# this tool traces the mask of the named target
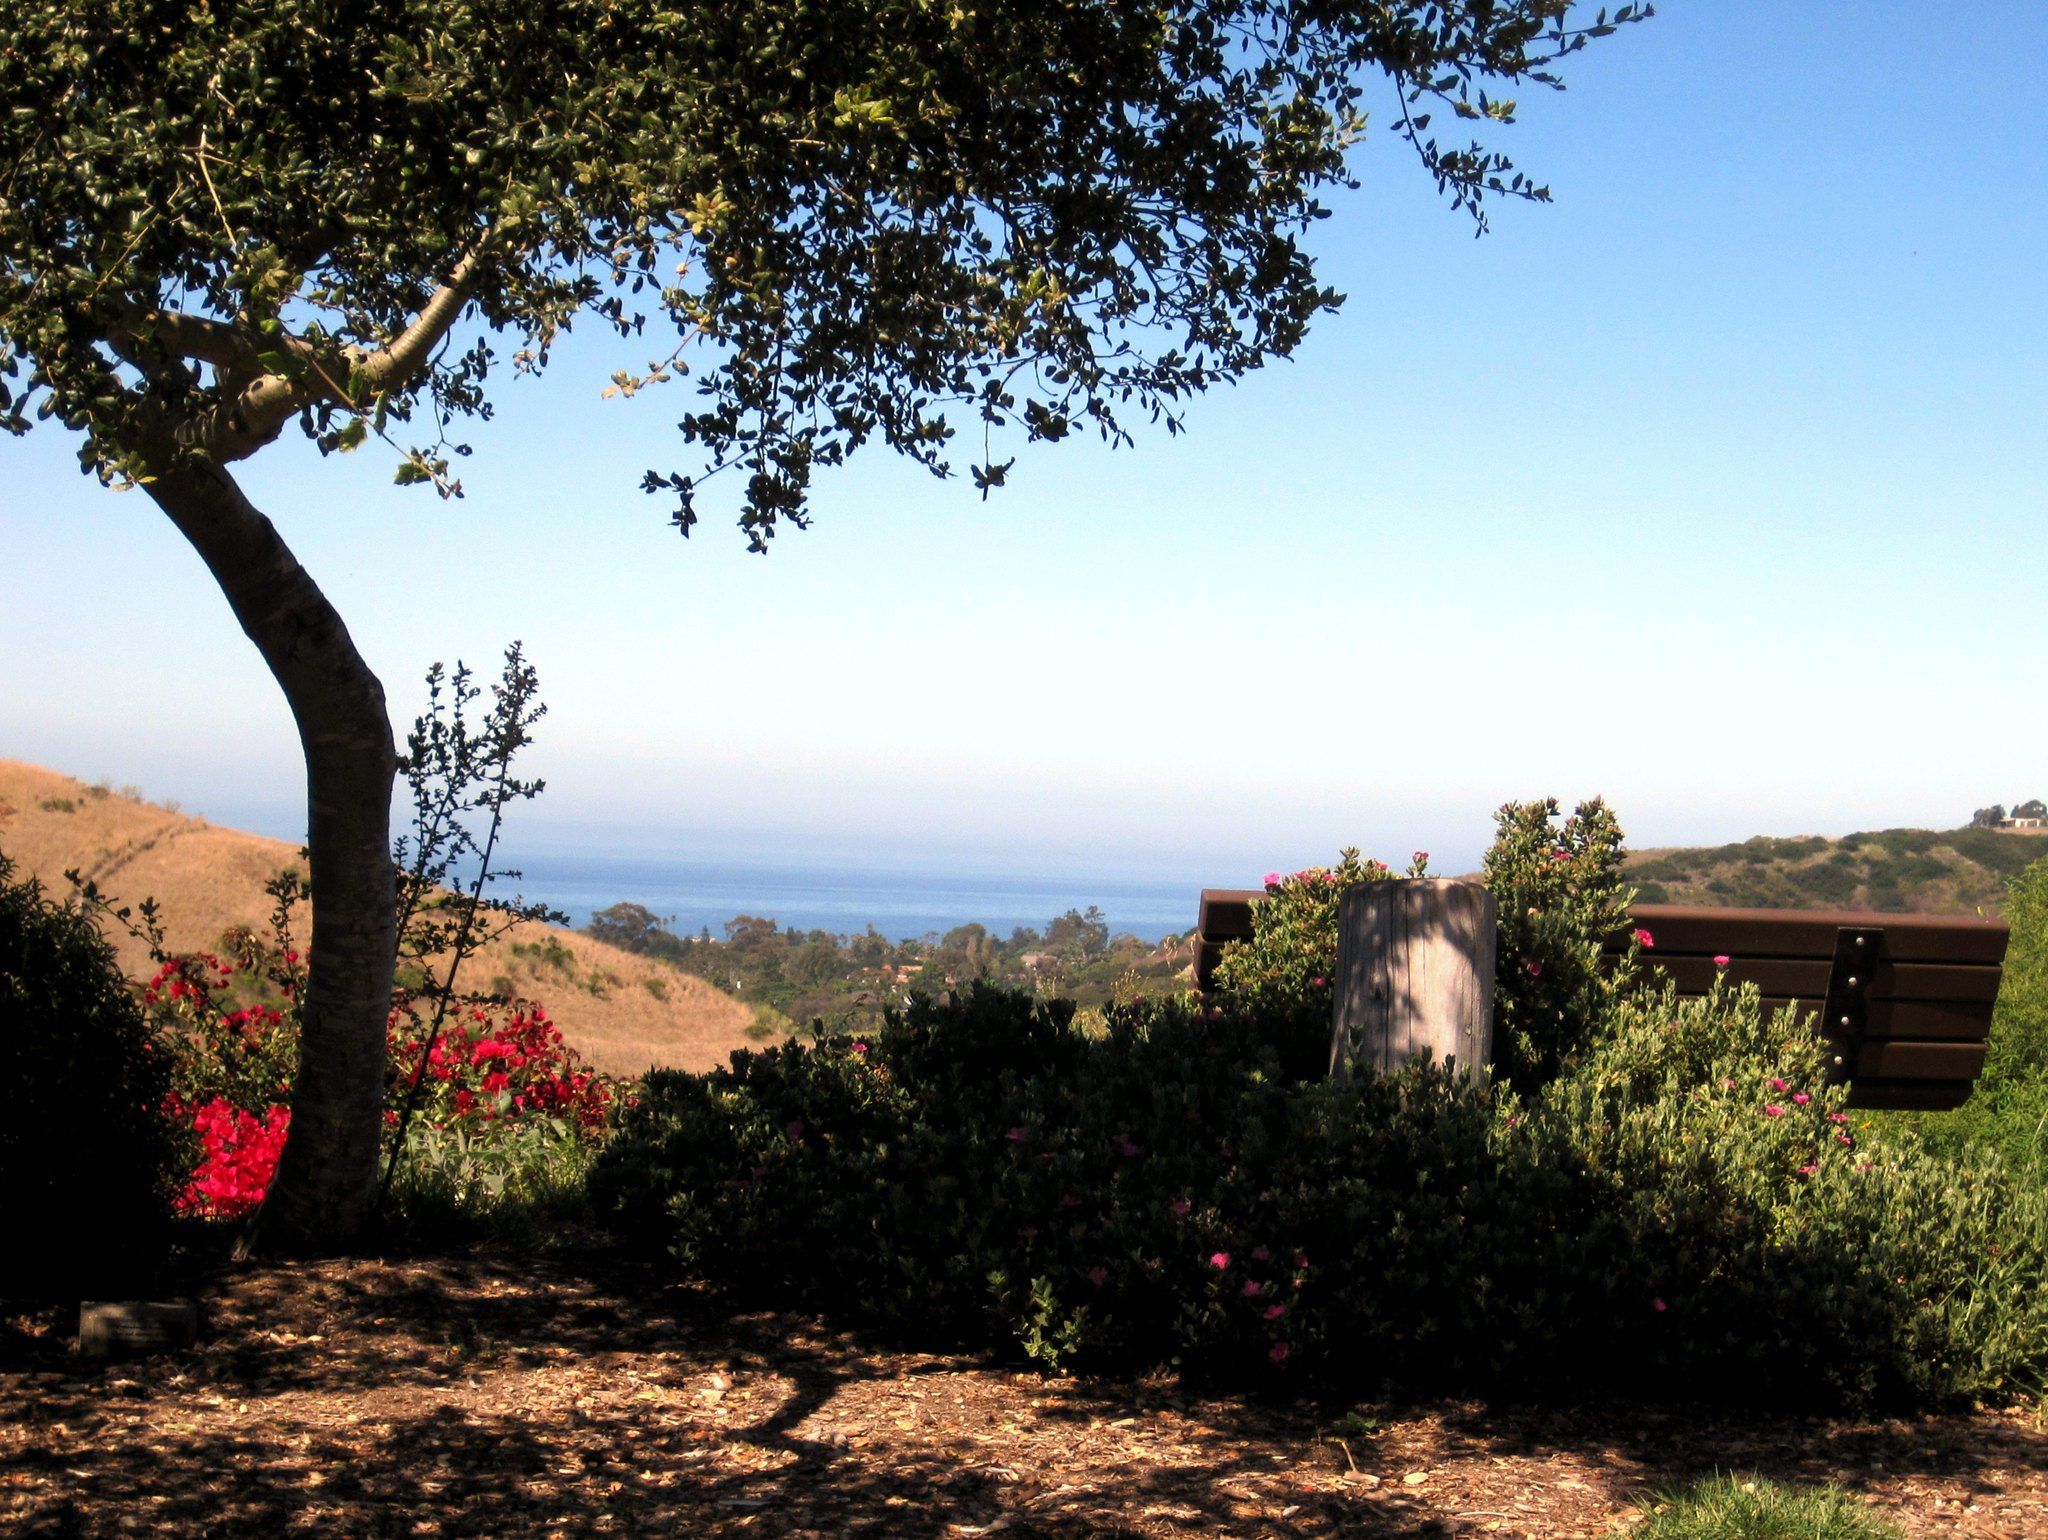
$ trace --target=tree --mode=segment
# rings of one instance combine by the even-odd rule
[[[623,900],[593,912],[584,933],[595,939],[631,952],[646,952],[656,935],[667,935],[664,919],[643,905]]]
[[[2013,807],[2011,817],[2015,819],[2039,819],[2048,818],[2048,804],[2039,799],[2031,799]]]
[[[1084,913],[1071,908],[1064,914],[1049,922],[1044,935],[1045,945],[1055,949],[1073,949],[1085,958],[1092,958],[1104,950],[1109,938],[1107,922],[1098,907],[1091,904]]]
[[[2002,825],[2007,817],[2003,805],[1995,804],[1989,807],[1976,810],[1972,816],[1971,827],[1996,829]]]
[[[1293,351],[1313,317],[1337,304],[1298,243],[1364,127],[1367,86],[1388,78],[1390,117],[1453,203],[1478,217],[1491,196],[1547,197],[1494,150],[1433,139],[1428,108],[1504,125],[1515,115],[1501,84],[1558,84],[1551,66],[1639,10],[1573,23],[1570,0],[1400,0],[1373,8],[1288,0],[1188,0],[1168,8],[1035,0],[746,0],[709,8],[640,0],[381,0],[345,9],[325,0],[20,0],[0,49],[0,422],[16,433],[50,415],[77,434],[83,467],[111,486],[140,486],[201,556],[289,701],[306,760],[314,939],[290,1142],[255,1238],[273,1249],[346,1242],[372,1203],[394,938],[388,812],[395,757],[383,690],[330,603],[231,471],[294,426],[330,454],[380,439],[397,454],[397,479],[456,495],[457,423],[488,412],[497,374],[537,371],[579,318],[649,341],[648,367],[614,377],[626,396],[695,369],[697,397],[679,425],[696,465],[743,478],[739,521],[753,548],[806,521],[811,475],[875,439],[947,475],[958,418],[1051,441],[1081,426],[1120,442],[1136,418],[1177,426],[1184,398]],[[687,535],[701,475],[648,471]],[[986,492],[1009,468],[985,451],[971,473]]]

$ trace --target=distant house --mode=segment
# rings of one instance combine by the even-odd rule
[[[2003,829],[2019,831],[2036,831],[2048,829],[2048,819],[2035,816],[2016,816],[2005,819],[2000,826]]]

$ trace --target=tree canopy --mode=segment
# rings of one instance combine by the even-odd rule
[[[977,483],[999,484],[998,435],[1055,441],[1082,427],[1117,441],[1146,419],[1176,430],[1184,398],[1289,353],[1336,299],[1301,245],[1367,122],[1368,90],[1454,203],[1479,218],[1492,195],[1547,196],[1483,142],[1439,141],[1432,115],[1507,124],[1517,84],[1557,85],[1554,64],[1649,7],[1575,16],[1571,0],[1178,0],[1142,7],[1102,0],[546,0],[10,0],[0,38],[0,426],[19,433],[46,415],[78,432],[83,466],[111,484],[141,486],[198,552],[285,693],[307,758],[313,939],[291,1134],[260,1225],[283,1245],[346,1239],[373,1198],[384,1036],[395,948],[388,802],[397,758],[381,686],[320,589],[230,473],[294,423],[326,453],[387,440],[399,479],[457,493],[464,420],[487,417],[501,372],[539,372],[572,325],[596,323],[644,346],[645,365],[613,378],[625,395],[688,376],[681,468],[646,471],[687,534],[703,475],[733,470],[741,480],[740,522],[754,548],[806,517],[812,474],[874,441],[949,473],[963,432]]]
[[[565,328],[590,318],[649,343],[647,368],[615,380],[622,391],[692,373],[696,393],[679,425],[701,463],[745,474],[744,525],[756,545],[803,514],[811,472],[875,438],[935,468],[949,467],[959,419],[1057,439],[1083,423],[1115,439],[1134,416],[1172,419],[1176,401],[1294,349],[1313,315],[1335,303],[1298,243],[1364,127],[1369,78],[1391,76],[1390,113],[1453,200],[1476,211],[1489,192],[1545,196],[1494,151],[1435,139],[1429,110],[1506,123],[1515,109],[1488,84],[1555,81],[1549,66],[1635,11],[1568,26],[1566,0],[1362,6],[1233,0],[1141,7],[1062,0],[793,0],[684,8],[649,0],[221,0],[28,0],[10,8],[0,224],[0,369],[15,383],[5,421],[18,431],[38,405],[82,429],[94,470],[141,477],[134,418],[168,412],[184,444],[223,461],[249,454],[294,419],[330,451],[388,432],[403,439],[399,477],[453,488],[456,421],[488,412],[493,371],[540,369]],[[649,472],[689,528],[697,473]]]

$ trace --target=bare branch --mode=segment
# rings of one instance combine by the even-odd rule
[[[474,248],[459,261],[447,280],[435,291],[421,311],[397,338],[376,351],[353,355],[350,362],[375,392],[400,387],[421,365],[454,325],[468,301],[480,276],[492,238],[488,231]]]
[[[208,363],[223,371],[248,372],[259,369],[257,340],[236,324],[171,309],[157,309],[126,299],[112,302],[113,319],[106,335],[119,348],[124,341],[154,349],[170,356]]]

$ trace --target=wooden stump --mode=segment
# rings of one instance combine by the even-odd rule
[[[1498,905],[1493,895],[1478,884],[1431,878],[1373,883],[1348,889],[1339,900],[1339,935],[1333,1003],[1332,1075],[1347,1079],[1353,1065],[1378,1072],[1394,1071],[1411,1057],[1427,1052],[1439,1062],[1451,1059],[1475,1084],[1491,1058]]]

